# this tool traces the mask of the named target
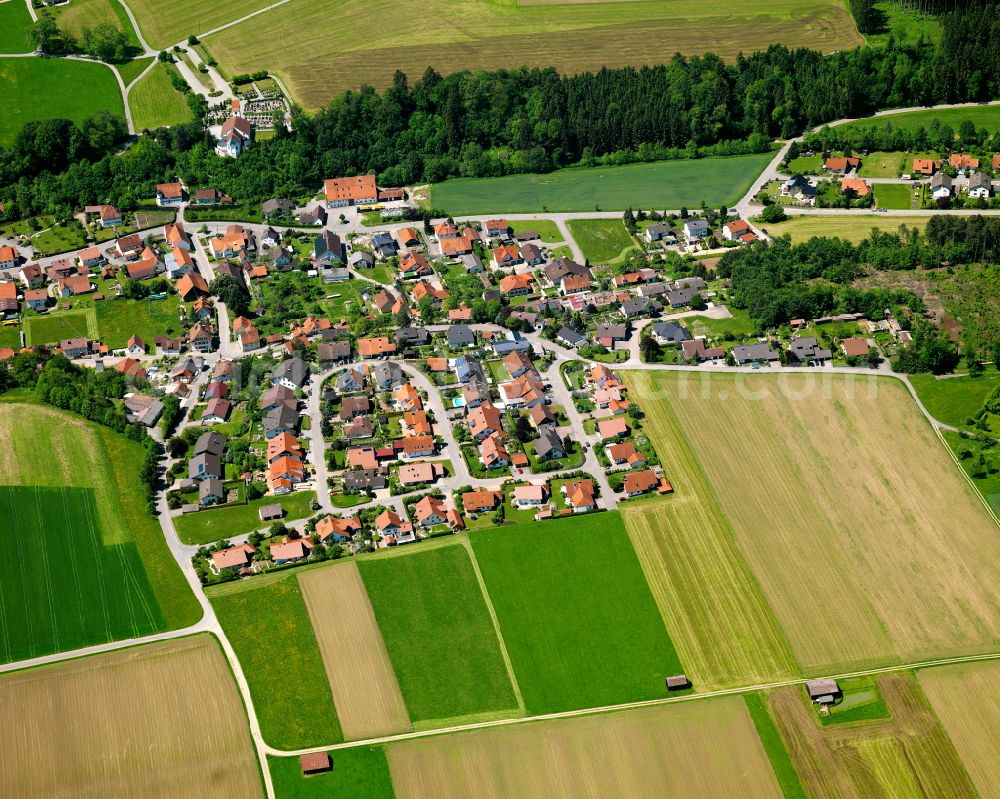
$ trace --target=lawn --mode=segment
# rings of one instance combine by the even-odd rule
[[[206,510],[175,517],[174,524],[181,540],[190,544],[202,544],[240,535],[270,526],[260,521],[258,510],[261,506],[278,503],[285,509],[285,522],[306,517],[312,513],[311,504],[315,498],[315,491],[301,491],[280,497],[268,496],[247,503]]]
[[[33,21],[24,2],[17,2],[17,0],[8,0],[8,2],[0,3],[0,52],[7,53],[27,53],[32,51],[33,47],[29,35],[29,31]]]
[[[9,458],[0,464],[1,512],[17,524],[7,526],[6,557],[0,569],[0,591],[4,618],[2,659],[8,661],[190,625],[200,617],[199,607],[167,548],[159,525],[148,513],[137,480],[144,454],[141,446],[112,431],[51,408],[15,402],[0,403],[0,439],[7,443]]]
[[[564,236],[559,230],[555,222],[548,219],[520,219],[509,221],[511,229],[514,234],[525,232],[536,232],[540,237],[541,241],[548,243],[560,242],[564,240]]]
[[[472,179],[454,179],[432,186],[431,205],[454,214],[519,213],[568,211],[623,210],[628,207],[639,208],[678,209],[683,206],[698,207],[703,200],[711,207],[733,203],[743,195],[774,155],[766,154],[659,162],[612,167],[568,168],[542,175],[514,175],[496,178]]]
[[[972,105],[964,108],[944,109],[926,109],[867,118],[845,123],[844,128],[884,127],[887,123],[898,129],[915,130],[920,127],[929,128],[933,120],[937,119],[943,125],[950,125],[957,133],[962,121],[970,120],[979,128],[985,128],[992,133],[1000,129],[1000,106]]]
[[[736,541],[805,674],[828,673],[936,657],[993,651],[1000,622],[1000,565],[983,553],[995,551],[997,526],[899,380],[875,377],[746,372],[738,375],[659,373],[631,397],[645,408],[654,398],[669,405],[675,424],[699,464]]]
[[[151,345],[155,336],[163,334],[176,336],[183,327],[178,318],[178,309],[181,304],[178,294],[168,294],[164,300],[132,300],[111,298],[95,303],[94,307],[100,340],[113,349],[125,347],[131,336],[137,334],[146,342]]]
[[[20,328],[17,326],[2,326],[0,329],[0,347],[9,347],[15,349],[19,349],[21,345],[20,338]]]
[[[437,727],[445,720],[488,714],[509,716],[517,713],[518,701],[511,684],[497,635],[468,553],[463,546],[452,545],[395,557],[367,559],[357,562],[412,722]]]
[[[697,316],[686,318],[682,324],[686,324],[693,336],[706,336],[710,338],[718,338],[741,339],[751,336],[755,327],[750,318],[748,311],[730,307],[731,318],[717,319],[705,316]]]
[[[121,76],[126,86],[132,83],[153,61],[154,57],[145,57],[137,58],[123,64],[116,64],[115,67]]]
[[[19,671],[0,678],[0,796],[22,799],[51,799],[55,797],[100,797],[104,799],[146,799],[197,795],[254,799],[265,795],[242,701],[218,641],[212,635],[202,634],[64,661],[50,666]]]
[[[626,230],[623,222],[619,219],[574,219],[567,222],[570,234],[582,251],[585,258],[592,264],[604,264],[617,258],[627,249],[635,246],[635,242]]]
[[[683,797],[687,799],[717,799],[721,797],[754,797],[758,799],[776,799],[783,795],[746,707],[740,697],[726,697],[696,702],[634,709],[621,712],[553,720],[388,744],[387,753],[395,792],[399,799],[466,799],[470,797],[545,799],[556,797]],[[613,682],[623,675],[609,672],[604,678]]]
[[[64,339],[78,337],[98,338],[95,310],[91,307],[78,310],[55,311],[42,315],[25,317],[24,323],[27,343],[29,346],[38,344],[57,343]]]
[[[1000,373],[994,369],[989,369],[980,376],[975,378],[964,376],[940,378],[930,374],[920,374],[910,375],[908,379],[928,412],[938,421],[951,426],[967,426],[966,420],[981,408],[985,399],[1000,383]]]
[[[891,714],[884,701],[875,678],[871,676],[844,678],[837,680],[843,696],[834,705],[830,706],[828,714],[819,716],[823,726],[891,718]]]
[[[13,59],[0,59],[0,95],[5,99],[5,112],[0,123],[0,144],[7,146],[26,122],[57,117],[67,118],[79,123],[99,110],[106,110],[124,119],[124,106],[118,85],[111,68],[103,64],[61,59],[17,58]]]
[[[136,130],[151,129],[183,123],[191,120],[191,112],[183,95],[174,88],[164,65],[157,63],[132,89],[129,95],[129,102]]]
[[[890,184],[879,183],[871,185],[874,194],[876,207],[881,208],[900,210],[911,210],[918,198],[914,197],[914,190],[910,188],[908,184]]]
[[[725,0],[709,5],[692,0],[658,0],[613,2],[536,2],[502,3],[474,0],[458,4],[437,0],[422,7],[420,15],[408,21],[405,38],[395,31],[400,7],[387,0],[348,0],[334,8],[304,0],[295,0],[207,38],[206,44],[229,75],[270,67],[306,109],[318,109],[343,90],[367,84],[380,88],[391,84],[395,69],[406,72],[412,85],[429,65],[443,74],[464,70],[551,66],[566,74],[608,67],[665,63],[675,53],[702,55],[708,48],[726,60],[761,50],[775,42],[827,51],[851,49],[863,41],[844,5],[836,0],[776,0],[772,2]],[[194,9],[180,0],[136,0],[133,4],[152,47],[161,47],[262,6],[267,0],[254,0],[244,6],[233,0]],[[297,46],[287,47],[287,36],[294,36]]]
[[[334,767],[329,772],[303,777],[298,757],[268,757],[267,761],[278,799],[395,799],[391,778],[384,750],[379,747],[358,747],[330,752]]]
[[[529,715],[663,697],[665,677],[683,671],[619,514],[601,513],[574,519],[499,528],[470,534],[474,551],[496,611]]]
[[[789,234],[794,244],[815,237],[839,237],[857,244],[869,236],[873,228],[883,231],[896,232],[901,225],[911,228],[915,227],[922,231],[926,226],[930,216],[903,216],[883,214],[869,214],[855,215],[796,215],[785,221],[766,225],[767,233],[771,238]]]
[[[284,572],[244,582],[226,584],[207,593],[227,637],[235,651],[248,682],[263,736],[267,743],[279,749],[290,749],[335,743],[343,739],[321,655],[295,573]]]

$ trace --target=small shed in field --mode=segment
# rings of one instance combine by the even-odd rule
[[[300,764],[303,775],[314,774],[329,771],[332,766],[331,758],[328,753],[322,752],[305,754],[300,756]]]
[[[667,676],[665,683],[668,691],[685,689],[691,687],[691,684],[687,677],[683,674]]]
[[[832,705],[841,693],[839,686],[835,679],[816,679],[807,682],[807,689],[810,700],[817,704],[824,705]]]
[[[282,519],[284,511],[280,504],[270,504],[259,507],[259,517],[262,522],[275,521]]]

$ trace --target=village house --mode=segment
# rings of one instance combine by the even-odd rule
[[[467,515],[474,516],[483,513],[490,512],[498,508],[502,503],[502,496],[499,491],[481,490],[474,490],[463,493],[462,498],[463,509]]]
[[[359,356],[363,359],[371,359],[384,358],[396,352],[396,346],[394,342],[387,337],[383,336],[378,337],[362,338],[357,339],[357,347]]]
[[[943,172],[936,172],[931,180],[931,192],[934,199],[940,201],[949,199],[951,197],[953,185],[953,180],[951,176]]]
[[[324,190],[328,207],[333,208],[371,204],[378,202],[378,191],[375,175],[363,175],[351,177],[327,179],[324,184]]]
[[[156,201],[158,206],[167,206],[179,204],[184,201],[185,195],[182,185],[178,182],[156,184]]]
[[[625,475],[623,482],[623,492],[629,497],[633,497],[643,495],[656,488],[660,484],[660,480],[652,469],[647,469],[642,471],[634,472]]]
[[[488,469],[494,469],[507,467],[511,465],[511,458],[502,438],[497,432],[483,439],[480,449],[480,456],[484,466]]]
[[[228,548],[212,552],[210,556],[210,568],[214,574],[219,574],[228,569],[234,569],[241,571],[252,565],[256,549],[247,542]]]
[[[596,491],[593,481],[589,478],[565,483],[560,490],[565,497],[567,504],[574,513],[581,513],[597,510]]]
[[[424,527],[431,527],[447,523],[447,509],[442,501],[433,496],[429,495],[422,498],[414,507],[414,514],[418,524]]]
[[[375,519],[375,526],[378,533],[385,538],[393,538],[389,543],[407,543],[415,540],[412,524],[403,521],[399,515],[388,508]]]
[[[738,345],[732,348],[731,353],[737,364],[742,365],[750,363],[764,363],[777,362],[779,359],[779,355],[771,349],[770,345],[764,342],[748,345]]]
[[[814,205],[818,191],[816,187],[810,183],[808,179],[802,175],[795,175],[783,182],[781,189],[781,195],[792,198],[800,204],[809,205]]]
[[[356,534],[361,532],[362,528],[360,519],[356,517],[346,518],[337,517],[328,514],[316,522],[314,531],[322,544],[326,545],[348,541]]]
[[[554,427],[550,426],[545,426],[539,429],[539,437],[534,443],[534,449],[537,459],[542,462],[562,458],[566,456],[566,450],[561,438]]]
[[[636,448],[634,443],[630,441],[611,444],[604,449],[610,463],[614,466],[626,466],[631,469],[644,467],[647,462],[645,457]]]
[[[846,175],[856,171],[860,165],[860,158],[851,156],[849,157],[828,157],[824,162],[824,168],[833,175]]]
[[[520,509],[525,509],[542,505],[549,499],[549,490],[547,484],[543,483],[539,484],[529,484],[518,486],[514,488],[511,496],[513,504]]]
[[[347,259],[345,246],[338,235],[328,230],[325,230],[314,238],[313,257],[317,262],[321,261],[329,263],[344,263]]]

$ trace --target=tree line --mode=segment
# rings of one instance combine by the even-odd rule
[[[551,170],[566,165],[669,155],[696,157],[710,151],[753,151],[778,136],[786,138],[825,121],[868,114],[882,108],[989,99],[1000,94],[1000,19],[993,3],[943,14],[941,45],[920,41],[830,54],[775,45],[729,63],[712,54],[687,58],[677,55],[665,64],[562,76],[554,68],[462,72],[443,77],[430,68],[413,83],[401,71],[381,94],[370,87],[343,93],[317,114],[294,113],[292,131],[283,130],[236,159],[219,158],[199,116],[187,125],[145,136],[122,157],[82,155],[67,168],[65,156],[53,152],[51,163],[36,159],[34,172],[16,172],[6,148],[0,150],[0,198],[22,214],[43,213],[98,200],[122,203],[151,195],[154,183],[179,176],[192,185],[212,185],[243,201],[304,193],[331,176],[376,172],[382,185],[411,185],[459,176],[480,177]]]

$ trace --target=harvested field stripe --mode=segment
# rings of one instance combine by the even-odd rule
[[[744,694],[745,701],[759,737],[780,785],[785,799],[808,799],[803,786],[768,708],[765,694],[757,692]]]
[[[492,621],[511,685],[517,700],[519,712],[523,715],[526,711],[524,700],[514,672],[510,657],[500,626],[498,617],[473,549],[466,535],[460,540],[468,553],[476,577],[485,601],[487,609]]]
[[[299,580],[303,597],[321,653],[336,711],[345,739],[358,739],[410,730],[409,717],[370,602],[356,564],[352,562],[335,565],[301,574]]]

